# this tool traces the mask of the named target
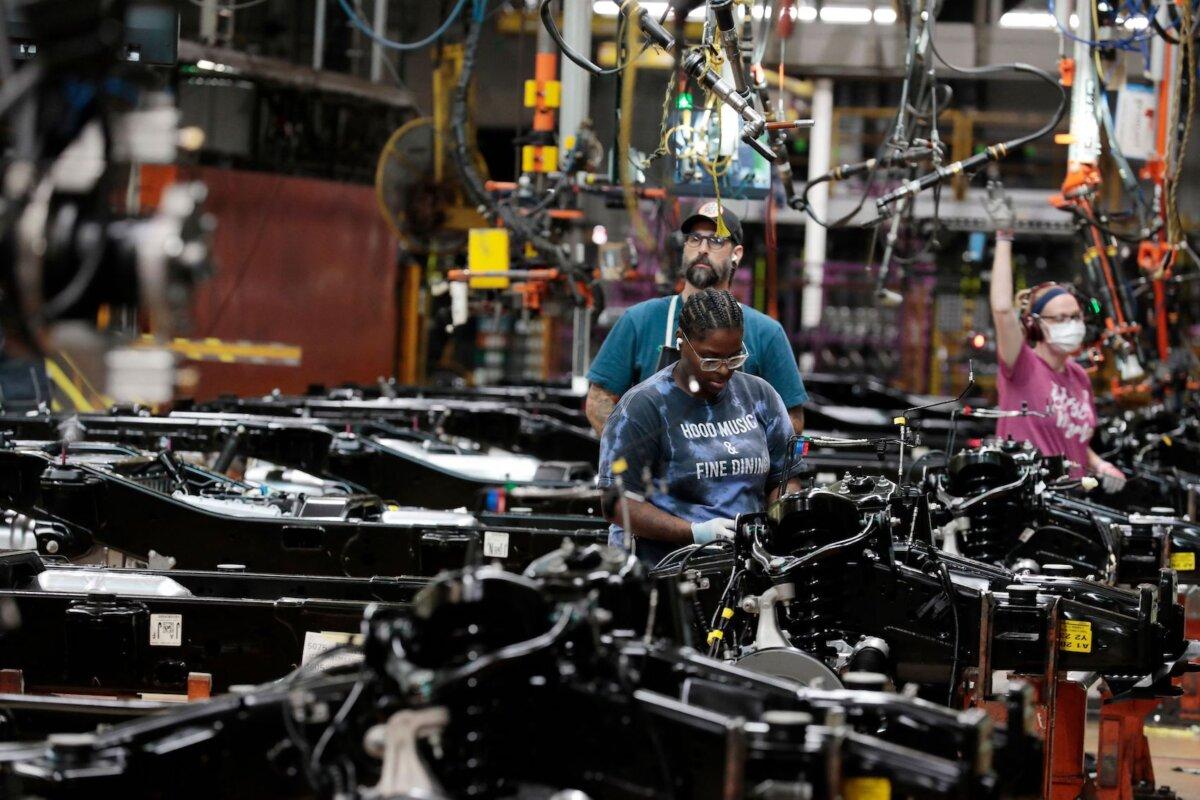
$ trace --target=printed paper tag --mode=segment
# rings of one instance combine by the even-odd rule
[[[845,778],[842,783],[842,794],[843,800],[890,800],[891,796],[890,780],[886,778],[874,777]]]
[[[361,634],[357,634],[332,631],[306,631],[303,645],[301,661],[302,666],[317,656],[339,645],[361,643],[362,638]],[[325,661],[325,665],[330,667],[357,663],[361,657],[358,653],[347,652],[336,656],[332,656]]]
[[[1092,627],[1089,621],[1065,620],[1060,630],[1060,650],[1069,652],[1092,653]]]
[[[1194,571],[1196,568],[1196,552],[1177,552],[1171,554],[1170,564],[1172,569],[1179,571]]]
[[[174,614],[151,614],[150,618],[149,639],[149,646],[166,646],[177,647],[182,645],[182,615]]]
[[[509,534],[504,532],[485,531],[484,536],[484,556],[490,558],[497,558],[504,559],[508,557],[509,551]]]

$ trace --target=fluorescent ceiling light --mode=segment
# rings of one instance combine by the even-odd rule
[[[222,63],[216,63],[206,59],[201,59],[196,62],[196,67],[201,70],[209,71],[222,72],[233,71],[229,66]]]
[[[593,13],[598,16],[615,17],[619,15],[620,4],[614,0],[597,0],[593,6]],[[661,0],[647,0],[639,3],[640,7],[645,10],[656,19],[662,16],[669,4]],[[688,16],[689,20],[703,20],[706,14],[706,6],[702,5],[690,11]]]
[[[999,20],[1000,27],[1005,28],[1030,29],[1048,29],[1056,27],[1055,17],[1046,11],[1023,11],[1015,10],[1004,13]]]
[[[1054,15],[1044,11],[1013,10],[1002,15],[999,22],[1000,27],[1018,29],[1055,29],[1057,25]],[[1079,19],[1077,14],[1072,13],[1069,17],[1068,27],[1073,29],[1078,27]]]
[[[864,6],[823,6],[820,11],[821,22],[836,24],[864,24],[872,21],[872,10]]]
[[[893,9],[886,7],[878,7],[873,10],[866,6],[824,6],[819,13],[815,7],[810,5],[791,6],[792,19],[802,22],[815,22],[819,17],[822,22],[833,24],[865,24],[873,22],[882,25],[890,25],[896,23],[897,15]],[[592,11],[598,16],[609,17],[619,16],[620,4],[617,0],[595,0]],[[668,3],[654,0],[646,0],[639,5],[657,20],[667,8]],[[706,6],[702,5],[693,10],[688,16],[688,20],[703,20],[706,14]],[[755,5],[751,10],[752,17],[757,20],[762,18],[764,12],[761,6]],[[767,17],[771,16],[768,9]]]

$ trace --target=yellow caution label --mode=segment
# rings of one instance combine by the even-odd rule
[[[1092,653],[1092,626],[1089,621],[1067,620],[1062,623],[1059,634],[1060,641],[1059,646],[1060,650],[1068,652],[1087,653]]]
[[[1171,554],[1170,562],[1171,568],[1180,571],[1194,571],[1196,568],[1196,552],[1177,552]]]
[[[521,150],[522,171],[540,173],[552,172],[556,170],[558,165],[558,147],[546,146],[525,145]]]
[[[503,228],[474,228],[469,231],[468,248],[468,268],[471,273],[504,272],[508,270],[510,262],[509,245],[509,232]],[[510,282],[508,276],[498,277],[472,277],[469,282],[470,287],[478,289],[504,289],[509,287]]]
[[[524,106],[528,108],[558,108],[561,104],[561,83],[557,81],[547,81],[542,84],[540,91],[537,80],[525,80],[524,85]]]
[[[907,424],[906,417],[902,416],[898,416],[893,419],[892,423],[899,426],[903,426]]]
[[[621,474],[628,469],[628,462],[623,458],[618,458],[612,463],[611,468],[612,472],[617,475]]]
[[[877,777],[845,778],[842,783],[842,793],[843,800],[891,800],[891,785],[889,779]]]

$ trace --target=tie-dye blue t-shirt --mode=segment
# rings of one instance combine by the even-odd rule
[[[780,395],[762,378],[735,371],[718,397],[712,402],[692,396],[675,383],[672,366],[658,372],[623,395],[602,432],[599,471],[601,487],[616,483],[612,465],[622,457],[628,466],[621,476],[625,491],[640,494],[653,505],[688,522],[700,522],[719,517],[735,518],[738,514],[763,510],[768,488],[776,484],[783,471],[792,425]],[[636,543],[637,556],[653,564],[680,545],[639,538]],[[624,536],[623,530],[614,524],[610,529],[610,544],[621,546]]]

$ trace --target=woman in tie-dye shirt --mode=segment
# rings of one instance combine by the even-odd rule
[[[621,485],[622,498],[604,509],[611,524],[609,544],[624,545],[626,521],[637,556],[652,564],[681,546],[732,537],[737,514],[762,510],[781,477],[793,428],[782,398],[765,380],[737,371],[748,357],[742,341],[743,319],[739,304],[728,291],[709,289],[692,294],[681,311],[678,338],[681,359],[626,392],[606,423],[601,440],[600,485]]]

